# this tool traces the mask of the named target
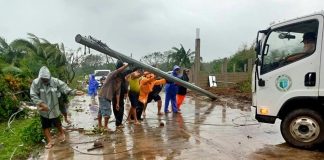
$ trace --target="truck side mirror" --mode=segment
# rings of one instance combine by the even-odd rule
[[[258,85],[263,87],[264,85],[265,87],[265,80],[261,79],[258,80]]]

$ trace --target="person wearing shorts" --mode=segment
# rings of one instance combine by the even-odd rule
[[[144,74],[140,82],[140,88],[139,101],[139,105],[137,109],[137,118],[138,120],[142,120],[141,116],[143,112],[144,108],[148,101],[148,97],[150,92],[152,92],[155,85],[161,85],[166,83],[166,81],[165,79],[161,79],[157,80],[155,75],[151,73],[147,72],[144,72]]]
[[[140,71],[137,70],[125,78],[128,80],[130,88],[129,93],[128,92],[129,99],[131,103],[131,108],[128,115],[127,121],[130,121],[130,118],[133,117],[134,119],[134,124],[136,125],[140,124],[137,118],[136,111],[136,109],[138,106],[139,105],[138,102],[140,87],[140,83],[141,75]]]
[[[60,128],[62,126],[61,121],[59,117],[50,119],[48,118],[47,118],[40,116],[40,117],[42,128],[43,129],[55,127]]]
[[[108,125],[109,119],[111,115],[111,104],[113,97],[116,97],[116,101],[113,107],[118,111],[119,109],[119,103],[122,78],[121,74],[120,73],[128,67],[128,63],[124,63],[123,66],[108,74],[106,79],[102,86],[98,96],[99,98],[99,102],[98,121],[98,125],[99,129],[103,129],[108,131]],[[102,117],[104,117],[104,125],[102,125]]]
[[[156,85],[153,87],[153,91],[149,93],[147,104],[153,101],[151,100],[154,100],[156,103],[157,101],[158,111],[157,115],[162,115],[161,109],[162,107],[162,102],[161,98],[159,94],[160,93],[162,89],[162,85]],[[146,107],[148,105],[146,105],[144,109],[144,113],[145,113]]]
[[[98,115],[100,115],[100,116],[109,118],[110,117],[112,112],[111,107],[111,101],[107,99],[100,97],[99,98],[99,108]],[[106,127],[106,124],[105,125]]]
[[[53,147],[54,143],[51,136],[50,132],[50,128],[54,126],[58,129],[59,134],[58,136],[61,141],[65,141],[65,135],[59,117],[61,113],[59,109],[59,102],[58,97],[59,93],[63,93],[67,95],[83,95],[82,91],[73,90],[67,86],[67,84],[60,80],[51,76],[49,69],[45,66],[42,66],[39,72],[38,78],[34,79],[31,85],[30,90],[30,95],[32,100],[38,107],[41,122],[45,137],[47,141],[46,149],[49,149]]]

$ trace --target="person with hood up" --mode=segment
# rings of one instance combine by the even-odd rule
[[[94,74],[90,74],[89,82],[88,91],[88,95],[91,96],[91,97],[93,104],[97,104],[96,103],[95,97],[97,96],[97,91],[99,84],[95,78],[95,75]]]
[[[180,85],[178,88],[178,91],[176,96],[177,98],[177,103],[178,111],[182,111],[181,110],[180,108],[184,100],[187,93],[187,88]],[[181,77],[182,80],[188,82],[189,80],[189,79],[188,75],[189,71],[188,69],[184,69],[183,72],[182,76]]]
[[[169,113],[170,111],[168,110],[169,102],[171,101],[172,110],[174,113],[178,113],[178,111],[176,99],[176,95],[178,90],[178,86],[174,82],[170,82],[168,81],[165,86],[165,94],[166,92],[165,100],[165,106],[164,111],[165,113]],[[180,71],[180,67],[176,65],[173,67],[172,76],[179,78]]]
[[[67,84],[60,80],[51,76],[49,69],[45,66],[42,66],[39,72],[38,78],[34,79],[31,85],[30,90],[30,95],[32,100],[38,107],[39,112],[42,126],[46,140],[47,140],[47,144],[45,148],[49,149],[53,147],[54,143],[51,136],[50,132],[50,128],[54,125],[58,129],[59,133],[59,138],[61,141],[65,141],[65,137],[60,119],[59,118],[60,114],[58,96],[62,93],[69,95],[83,95],[82,91],[73,90],[67,86]]]

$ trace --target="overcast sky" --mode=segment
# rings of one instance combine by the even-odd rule
[[[324,0],[46,0],[0,0],[0,36],[4,38],[10,42],[14,39],[21,38],[27,38],[27,33],[32,33],[53,43],[64,43],[66,47],[73,50],[81,46],[74,41],[75,34],[87,35],[91,35],[104,42],[113,49],[127,55],[131,53],[137,59],[144,55],[157,51],[166,51],[174,47],[179,47],[181,42],[186,49],[194,50],[195,34],[196,28],[200,28],[201,48],[201,55],[205,61],[210,61],[214,59],[231,56],[244,44],[250,45],[254,40],[259,29],[265,29],[271,22],[280,20],[289,19],[313,13],[324,9]]]

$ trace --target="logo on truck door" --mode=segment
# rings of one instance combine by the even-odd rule
[[[287,75],[281,75],[277,77],[276,82],[276,86],[279,91],[288,91],[292,84],[291,78]]]

